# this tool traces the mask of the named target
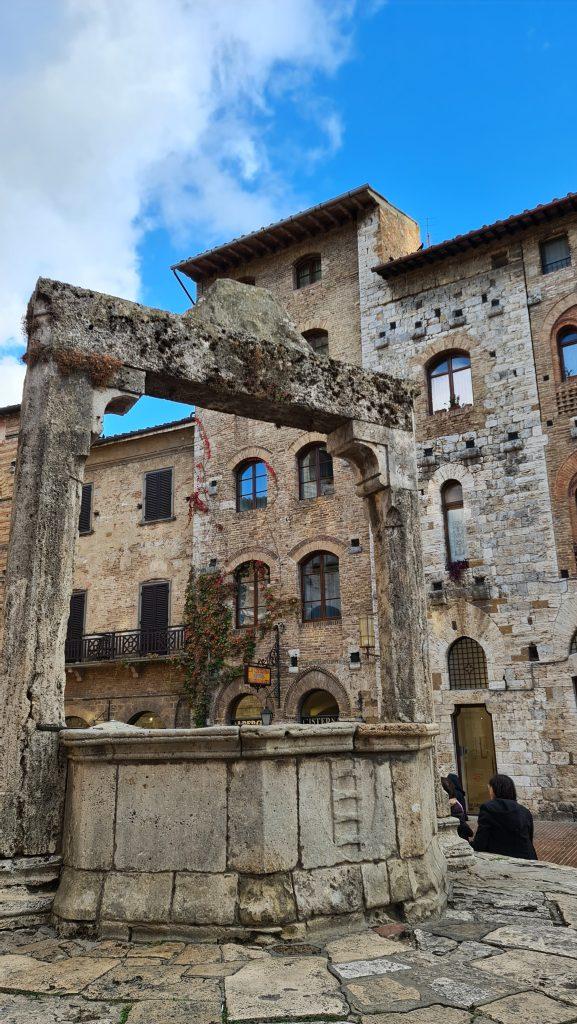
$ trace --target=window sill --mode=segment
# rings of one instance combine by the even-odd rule
[[[141,526],[146,526],[161,523],[166,523],[175,521],[177,517],[173,515],[173,516],[156,519],[143,519],[136,525]]]
[[[302,620],[300,624],[305,627],[320,625],[320,626],[335,625],[342,625],[342,617],[335,617],[331,618],[321,618]]]

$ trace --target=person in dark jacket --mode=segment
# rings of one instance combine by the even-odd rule
[[[459,799],[457,799],[455,786],[450,776],[441,778],[441,785],[448,796],[452,816],[456,817],[459,821],[458,830],[458,835],[465,840],[470,840],[473,835],[473,832],[467,823],[465,810]]]
[[[513,781],[508,775],[496,774],[491,779],[488,786],[490,800],[480,806],[477,831],[472,843],[473,849],[478,852],[485,852],[533,860],[538,860],[533,843],[533,819],[529,810],[517,802],[516,789]]]
[[[456,773],[448,773],[447,778],[454,786],[456,799],[460,802],[464,812],[464,821],[468,820],[466,795],[459,777]]]

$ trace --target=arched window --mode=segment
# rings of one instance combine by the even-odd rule
[[[320,329],[315,329],[303,332],[303,336],[310,346],[313,351],[318,355],[329,355],[329,345],[328,332]]]
[[[265,463],[260,460],[251,460],[240,465],[236,471],[236,495],[237,511],[247,511],[266,507],[268,490],[268,475]]]
[[[326,443],[317,443],[309,446],[299,453],[298,459],[299,481],[299,499],[309,499],[334,493],[333,461],[326,449]]]
[[[144,711],[136,714],[129,720],[129,724],[145,729],[164,729],[165,727],[164,723],[161,718],[154,713],[149,711]]]
[[[83,729],[90,728],[88,724],[85,720],[80,717],[76,716],[66,716],[65,721],[66,727],[70,729]]]
[[[241,696],[234,701],[230,710],[230,724],[235,725],[249,724],[258,725],[262,725],[261,714],[261,706],[256,696],[249,694]]]
[[[471,363],[468,354],[464,352],[453,352],[442,354],[429,365],[428,374],[430,409],[431,413],[473,404],[471,369]]]
[[[444,521],[447,562],[453,563],[467,560],[467,551],[462,488],[460,482],[452,480],[445,483],[441,492]]]
[[[455,641],[449,649],[448,660],[449,681],[451,689],[471,689],[484,688],[488,687],[487,665],[484,651],[480,644],[469,637],[461,637]]]
[[[266,611],[264,591],[270,580],[270,572],[268,566],[262,562],[249,561],[239,566],[235,572],[235,622],[237,628],[251,627],[257,624],[263,617]]]
[[[557,341],[562,374],[564,380],[577,376],[577,326],[570,325],[563,328],[557,333]]]
[[[300,708],[299,721],[305,724],[320,724],[326,722],[334,722],[339,720],[340,709],[336,700],[331,694],[324,690],[320,689],[316,689],[311,691],[303,697]]]
[[[295,267],[295,287],[298,289],[305,287],[321,279],[321,259],[320,255],[307,255],[298,261]]]
[[[341,606],[339,576],[339,560],[337,556],[329,552],[320,551],[310,555],[301,564],[301,579],[302,613],[303,621],[310,621],[336,619],[341,617]]]
[[[570,643],[569,654],[577,654],[577,629],[573,635]]]

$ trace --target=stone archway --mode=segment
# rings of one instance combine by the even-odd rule
[[[303,671],[288,689],[284,704],[284,717],[289,720],[297,721],[302,700],[312,690],[324,690],[334,698],[338,705],[341,718],[351,718],[352,714],[350,699],[345,689],[336,676],[319,666],[315,666]]]

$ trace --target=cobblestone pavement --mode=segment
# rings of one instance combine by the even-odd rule
[[[456,875],[445,916],[408,931],[392,923],[373,930],[359,923],[346,931],[310,930],[301,942],[289,944],[272,935],[261,937],[261,944],[245,945],[238,943],[204,944],[166,941],[139,945],[111,940],[59,939],[49,927],[0,933],[0,1021],[5,1024],[254,1024],[324,1021],[364,1024],[563,1024],[577,1021],[577,871],[562,867],[482,856],[473,869]]]

